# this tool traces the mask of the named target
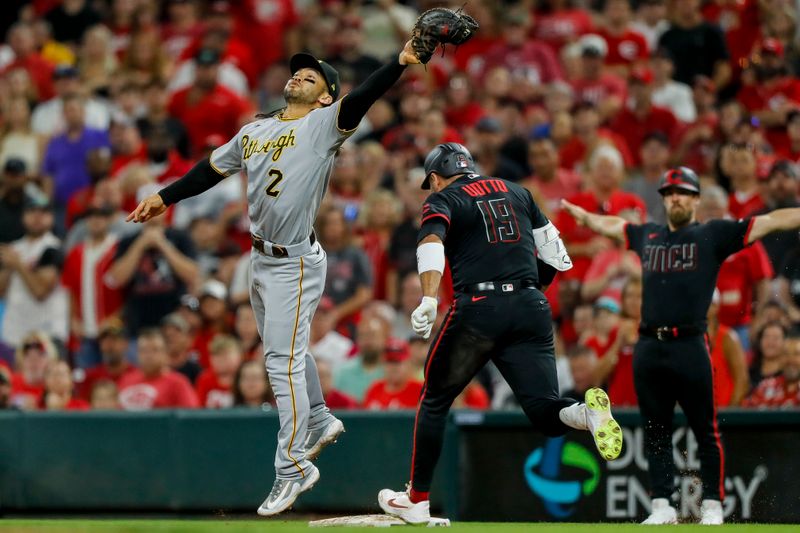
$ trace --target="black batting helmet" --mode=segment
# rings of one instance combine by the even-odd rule
[[[688,191],[696,194],[700,194],[700,182],[696,173],[691,169],[684,166],[669,169],[661,178],[659,184],[658,191],[662,196],[669,189],[679,189]]]
[[[445,143],[436,146],[427,156],[424,163],[425,178],[421,186],[422,189],[430,189],[430,175],[434,172],[446,178],[460,174],[477,173],[473,158],[467,148],[460,144],[456,143]]]

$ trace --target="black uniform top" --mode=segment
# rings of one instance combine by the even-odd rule
[[[536,283],[549,284],[555,271],[540,275],[539,270],[544,264],[535,259],[535,245],[532,230],[546,225],[548,221],[533,200],[527,189],[506,180],[473,174],[469,174],[457,179],[442,191],[430,195],[423,206],[421,227],[418,242],[430,234],[435,234],[442,238],[452,274],[454,287],[457,292],[467,285],[488,281],[517,280],[528,280]]]
[[[658,327],[695,326],[705,331],[707,311],[711,301],[720,267],[727,257],[745,247],[753,219],[737,220],[714,220],[704,224],[694,223],[672,232],[667,226],[650,223],[642,225],[626,224],[625,231],[628,248],[636,252],[641,259],[643,272],[642,324],[646,327]]]

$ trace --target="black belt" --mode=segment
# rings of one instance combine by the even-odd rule
[[[539,288],[539,284],[531,280],[506,280],[504,281],[490,281],[467,285],[463,288],[463,292],[468,294],[484,292],[495,292],[499,294],[507,294],[515,292],[525,288]]]
[[[690,325],[686,325],[684,326],[663,326],[659,327],[639,326],[639,333],[645,336],[652,337],[657,339],[663,341],[704,334],[706,332],[698,326]]]
[[[282,246],[273,244],[271,247],[271,256],[279,258],[288,257],[288,251]],[[265,253],[265,242],[261,239],[251,234],[251,238],[252,246],[263,255],[270,255]],[[309,241],[312,246],[316,243],[316,238],[315,233],[313,231],[309,237]]]

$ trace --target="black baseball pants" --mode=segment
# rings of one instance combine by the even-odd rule
[[[703,486],[703,499],[724,500],[724,454],[717,423],[716,408],[714,401],[712,369],[706,337],[702,334],[663,341],[651,337],[641,336],[635,347],[633,365],[634,381],[644,425],[645,439],[645,453],[648,460],[651,493],[653,498],[669,498],[675,489],[672,437],[674,409],[676,402],[680,405],[697,440]]]
[[[446,417],[454,400],[483,366],[491,359],[510,386],[526,414],[538,431],[550,436],[564,435],[569,428],[560,421],[559,414],[561,409],[576,402],[571,399],[560,399],[559,395],[554,354],[551,310],[545,296],[538,289],[524,288],[509,294],[486,292],[471,294],[458,294],[431,346],[425,366],[425,381],[416,416],[411,471],[411,487],[418,492],[429,492],[433,472],[441,452]]]

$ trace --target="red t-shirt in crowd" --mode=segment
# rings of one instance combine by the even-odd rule
[[[584,283],[597,280],[602,278],[610,268],[619,264],[626,257],[632,258],[636,264],[641,265],[641,261],[638,254],[632,251],[615,247],[607,250],[601,251],[592,258],[589,266],[583,279]],[[611,297],[620,302],[624,285],[627,280],[627,276],[618,276],[610,279],[601,294],[605,296]]]
[[[622,136],[625,140],[636,166],[641,165],[640,152],[641,144],[646,136],[655,131],[659,131],[665,134],[670,140],[677,138],[680,128],[680,123],[670,109],[652,105],[650,111],[646,116],[640,118],[630,109],[626,107],[619,112],[612,123],[611,128]]]
[[[751,194],[743,194],[736,192],[729,193],[729,212],[734,219],[739,219],[744,218],[752,214],[765,208],[766,206],[757,188]]]
[[[603,73],[596,79],[588,79],[582,78],[573,80],[570,82],[575,93],[575,102],[587,101],[599,105],[611,97],[618,97],[624,103],[627,97],[627,87],[626,83],[622,78],[610,73]]]
[[[475,36],[465,43],[456,47],[452,55],[452,59],[457,70],[468,72],[476,76],[483,68],[483,58],[482,54],[493,46],[502,42],[502,38],[483,35],[479,31]]]
[[[460,107],[446,107],[444,111],[445,119],[448,124],[458,131],[475,125],[486,113],[484,109],[476,102],[470,102]]]
[[[38,53],[33,53],[22,59],[16,59],[5,67],[2,71],[3,75],[20,68],[27,72],[37,92],[37,98],[41,103],[54,97],[53,76],[54,66],[46,60]]]
[[[572,203],[584,208],[589,212],[607,215],[617,215],[624,210],[634,210],[638,212],[641,220],[646,220],[646,206],[643,200],[633,193],[617,190],[612,193],[607,201],[601,203],[593,191],[583,191],[567,199]],[[556,225],[566,241],[573,244],[586,243],[598,236],[586,227],[578,226],[573,217],[563,210],[558,213]],[[563,277],[573,279],[583,279],[591,263],[592,258],[584,256],[577,257],[572,256],[573,268],[565,273]]]
[[[749,324],[752,317],[752,304],[754,296],[753,290],[756,283],[762,280],[770,279],[774,276],[773,267],[763,245],[759,240],[755,243],[728,257],[720,267],[716,286],[720,293],[719,322],[730,327],[736,327]]]
[[[392,392],[388,390],[385,380],[380,380],[375,383],[367,390],[363,404],[365,408],[372,409],[392,410],[397,409],[411,409],[416,408],[422,389],[422,382],[414,380],[408,381],[402,390]]]
[[[754,407],[779,407],[800,406],[800,382],[796,381],[788,383],[783,375],[779,375],[763,379],[752,393],[743,402],[743,406]]]
[[[76,385],[78,396],[86,400],[90,400],[92,389],[97,382],[105,380],[110,381],[117,385],[118,389],[123,378],[129,377],[137,371],[135,367],[125,362],[125,366],[119,374],[112,375],[106,366],[102,364],[87,370],[86,369],[84,380]]]
[[[565,168],[560,168],[556,170],[556,176],[548,182],[535,175],[532,176],[520,184],[532,190],[536,190],[546,203],[545,209],[551,214],[557,213],[560,209],[560,203],[561,199],[568,198],[578,193],[582,187],[583,181],[579,173]]]
[[[11,384],[11,404],[17,406],[35,406],[39,405],[44,391],[44,384],[36,385],[27,383],[24,379],[22,373],[11,374],[10,386]]]
[[[483,58],[484,62],[482,72],[483,77],[493,68],[499,66],[505,67],[513,74],[519,75],[536,84],[549,83],[555,80],[561,80],[563,76],[560,65],[552,49],[543,43],[535,41],[529,41],[519,48],[513,48],[504,43],[498,43],[486,52]]]
[[[177,151],[171,150],[168,155],[166,166],[155,179],[159,183],[167,184],[180,178],[190,170],[194,164],[190,161],[183,159]]]
[[[621,35],[613,35],[604,29],[597,32],[606,41],[608,49],[608,53],[605,59],[605,64],[612,66],[623,65],[631,65],[637,62],[647,60],[649,56],[648,45],[644,36],[639,32],[629,29],[625,30]]]
[[[609,398],[614,406],[634,406],[638,405],[633,378],[633,346],[623,346],[620,350],[617,363],[607,380]],[[614,329],[604,343],[595,336],[589,337],[584,344],[595,352],[598,358],[604,357],[609,348],[616,340],[618,330]]]
[[[587,146],[580,138],[574,136],[559,149],[559,155],[562,167],[569,169],[574,169],[581,165],[585,164],[585,160],[589,154],[587,154]],[[634,161],[624,137],[614,131],[603,128],[598,129],[598,137],[610,141],[622,156],[626,168],[632,166]]]
[[[119,311],[124,301],[124,291],[118,288],[111,288],[104,282],[104,278],[113,264],[117,248],[117,241],[108,239],[101,245],[106,247],[94,266],[94,271],[92,281],[94,288],[93,292],[94,300],[95,320],[99,324]],[[73,316],[83,318],[83,300],[86,286],[83,277],[86,252],[86,242],[81,242],[69,252],[64,262],[61,281],[63,286],[68,290],[72,303]]]
[[[189,136],[192,147],[195,153],[200,153],[207,138],[214,134],[219,135],[226,139],[233,137],[239,130],[240,118],[252,109],[250,103],[222,85],[217,84],[213,89],[194,102],[189,101],[191,87],[178,91],[173,95],[168,107],[169,114],[181,121],[185,126]]]
[[[464,408],[475,409],[488,409],[490,406],[490,399],[484,387],[477,383],[470,383],[465,389],[463,395]]]
[[[329,391],[325,398],[326,405],[331,409],[354,409],[359,407],[358,402],[349,396],[337,390],[334,389]]]
[[[286,32],[299,24],[300,18],[295,10],[293,0],[244,0],[237,2],[231,2],[231,8],[235,18],[235,34],[253,50],[258,52],[253,54],[256,64],[257,72],[262,72],[269,66],[284,57],[284,41]]]
[[[139,411],[148,410],[156,408],[195,408],[199,406],[198,400],[190,382],[184,375],[171,370],[166,370],[154,377],[147,377],[141,370],[137,369],[120,380],[119,385],[120,392],[119,396],[120,404],[124,410]]]
[[[582,35],[591,31],[593,27],[592,18],[585,9],[575,9],[565,8],[546,13],[536,13],[533,31],[533,36],[549,45],[557,52],[563,45],[576,40]]]
[[[226,386],[220,383],[218,376],[214,373],[212,369],[206,369],[198,376],[195,387],[200,407],[209,408],[227,408],[232,407],[234,402],[233,393],[230,386]]]

